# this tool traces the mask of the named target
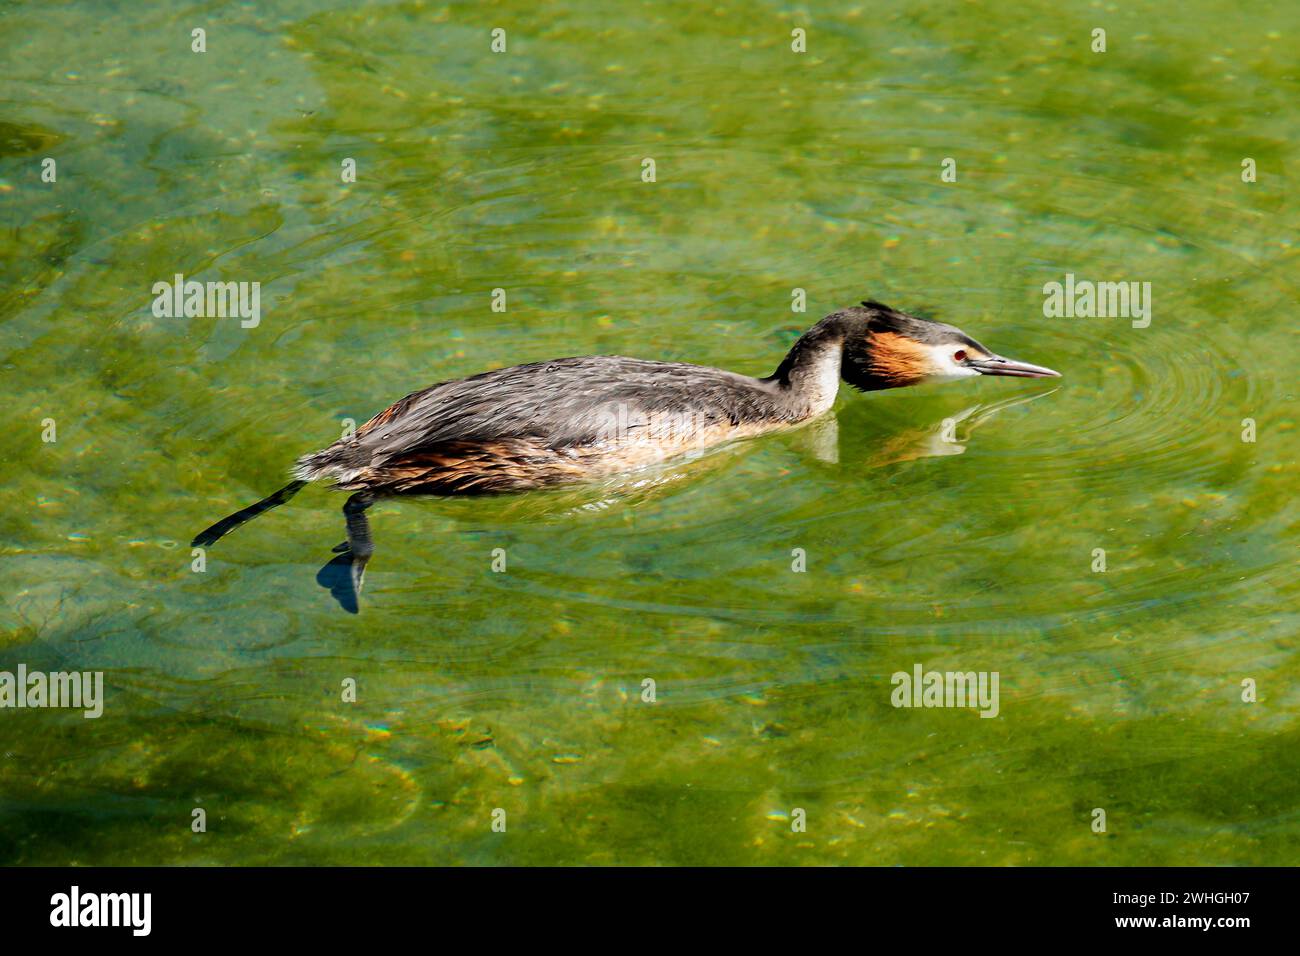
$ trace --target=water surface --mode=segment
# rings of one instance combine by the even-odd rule
[[[60,711],[0,710],[0,861],[11,864],[585,864],[1293,864],[1300,861],[1300,667],[1296,655],[1296,238],[1300,215],[1290,191],[1300,10],[1213,2],[1124,4],[734,3],[286,3],[7,5],[0,12],[0,310],[3,384],[0,669],[103,670],[109,694],[100,720]],[[291,462],[420,385],[520,362],[603,351],[770,373],[800,328],[866,296],[946,319],[1000,352],[1063,370],[1059,384],[993,379],[841,398],[832,419],[609,486],[478,501],[384,501],[370,512],[378,544],[358,615],[343,612],[315,576],[342,534],[341,495],[316,487],[218,544],[196,574],[187,541],[213,520],[281,486]],[[891,675],[914,668],[1000,673],[1000,715],[891,707]],[[151,286],[174,276],[261,283],[261,322],[153,316]],[[1152,283],[1152,321],[1044,317],[1042,286],[1065,278]],[[808,53],[790,51],[793,28],[808,30]],[[207,53],[190,51],[193,28],[207,29]],[[207,810],[208,832],[190,832],[194,807]],[[1091,52],[1093,28],[1107,29],[1108,52]],[[57,159],[57,183],[41,182],[44,157]],[[490,52],[495,27],[507,30],[507,53]]]

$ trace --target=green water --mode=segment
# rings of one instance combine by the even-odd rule
[[[107,700],[97,721],[63,710],[0,710],[0,862],[11,864],[1294,864],[1300,861],[1300,663],[1297,659],[1295,303],[1300,209],[1292,198],[1300,8],[1212,3],[765,3],[365,4],[2,4],[0,8],[0,304],[3,382],[0,669],[103,670]],[[289,464],[417,386],[519,362],[603,351],[770,373],[800,327],[868,295],[953,322],[997,351],[1064,371],[1060,383],[989,379],[840,398],[832,420],[608,486],[481,501],[385,500],[370,512],[377,543],[359,615],[346,614],[315,578],[342,534],[341,495],[317,486],[214,546],[196,574],[187,541],[211,521],[283,485]],[[1000,712],[893,708],[891,675],[917,666],[1000,674]],[[150,287],[174,276],[261,283],[261,320],[155,318]],[[1044,317],[1042,287],[1065,277],[1152,283],[1152,319]],[[808,30],[808,53],[790,51],[792,28]],[[207,53],[190,51],[192,28],[206,28]],[[494,27],[507,30],[507,53],[489,51]]]

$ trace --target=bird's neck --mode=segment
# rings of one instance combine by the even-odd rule
[[[767,381],[775,385],[795,418],[808,418],[829,410],[835,402],[841,377],[844,336],[842,331],[823,322],[800,337],[776,371]]]

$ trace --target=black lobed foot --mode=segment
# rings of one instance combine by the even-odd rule
[[[365,512],[375,500],[370,492],[362,491],[351,495],[343,507],[348,538],[332,549],[338,556],[326,564],[317,575],[317,582],[327,588],[343,608],[350,613],[359,613],[359,596],[363,587],[365,568],[374,550],[368,522]]]
[[[318,584],[328,590],[342,609],[352,614],[359,614],[359,588],[356,583],[353,569],[354,563],[351,554],[342,554],[333,558],[320,569],[316,577]]]

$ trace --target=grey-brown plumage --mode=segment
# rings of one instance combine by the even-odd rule
[[[520,490],[621,471],[653,459],[725,439],[729,432],[800,421],[806,411],[775,383],[717,369],[612,356],[588,356],[526,364],[441,383],[407,396],[362,426],[354,436],[299,460],[295,473],[301,479],[335,478],[341,488],[403,493],[461,493]]]
[[[339,488],[356,492],[345,507],[356,586],[372,547],[364,512],[376,495],[420,493],[450,495],[527,490],[627,471],[676,455],[799,423],[826,411],[833,405],[841,378],[862,391],[899,387],[930,379],[983,374],[1037,376],[1057,373],[998,357],[954,327],[912,316],[872,301],[829,315],[800,337],[774,374],[762,379],[715,368],[613,356],[574,357],[520,365],[436,384],[409,394],[361,426],[354,435],[297,461],[294,483],[216,524],[195,538],[194,545],[208,545],[246,521],[292,497],[308,480],[333,479]]]

